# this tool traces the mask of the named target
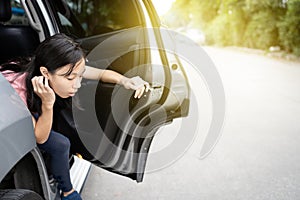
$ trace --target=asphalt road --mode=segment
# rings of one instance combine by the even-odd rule
[[[199,125],[196,135],[180,157],[174,157],[173,162],[165,165],[160,168],[153,168],[158,161],[150,154],[147,165],[147,172],[143,182],[138,184],[131,180],[95,167],[92,168],[81,195],[86,200],[180,200],[184,199],[191,200],[291,200],[300,199],[300,80],[300,63],[275,59],[252,53],[248,53],[228,48],[223,49],[208,47],[204,49],[213,61],[222,79],[226,97],[226,117],[221,138],[210,155],[204,159],[199,159],[201,147],[211,119],[211,108],[210,97],[204,83],[194,74],[192,69],[186,69],[196,98],[191,107],[194,112],[198,112]],[[151,152],[158,152],[170,144],[176,136],[178,129],[188,118],[177,120],[172,124],[160,131],[155,138],[151,148]]]

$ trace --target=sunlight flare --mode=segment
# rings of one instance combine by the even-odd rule
[[[152,0],[153,3],[156,9],[159,16],[161,16],[165,14],[169,11],[172,6],[172,4],[176,1],[174,0]]]

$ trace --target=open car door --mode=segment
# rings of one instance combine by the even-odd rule
[[[150,91],[144,94],[141,99],[133,99],[134,91],[126,89],[118,85],[88,80],[84,80],[80,89],[77,95],[79,105],[73,104],[72,110],[68,109],[64,109],[54,116],[54,127],[58,131],[67,135],[71,140],[73,153],[80,153],[86,159],[97,165],[115,172],[129,177],[138,181],[142,181],[146,162],[151,142],[156,131],[162,126],[172,120],[172,117],[167,115],[170,111],[160,103],[164,92],[167,88],[164,88],[165,75],[162,66],[151,64],[151,50],[148,48],[144,48],[147,44],[147,29],[139,28],[135,28],[108,35],[103,35],[104,39],[99,36],[96,41],[101,41],[98,45],[93,48],[87,56],[87,65],[100,68],[113,70],[123,74],[128,77],[139,76],[150,83],[152,87]],[[89,41],[81,41],[82,44],[91,43],[90,39]],[[154,83],[153,75],[158,75]],[[155,69],[157,74],[152,74]],[[66,130],[68,126],[71,130]],[[73,115],[69,115],[72,111]],[[66,121],[65,125],[62,121]]]
[[[45,9],[49,12],[36,12],[37,14],[50,15],[39,17],[40,21],[48,18],[52,28],[42,30],[46,33],[61,32],[76,38],[83,49],[87,51],[87,64],[97,68],[114,70],[128,77],[139,76],[150,84],[151,90],[143,95],[141,99],[133,99],[134,91],[126,89],[119,85],[103,83],[98,81],[84,80],[78,93],[73,99],[73,107],[69,108],[58,102],[55,106],[53,129],[67,136],[71,142],[71,151],[82,155],[84,159],[88,160],[96,165],[122,175],[132,178],[138,182],[142,182],[151,141],[158,129],[175,118],[187,116],[189,108],[189,85],[183,68],[174,53],[167,53],[159,26],[159,21],[151,2],[146,0],[102,1],[90,3],[82,1],[88,5],[77,5],[78,1],[66,0],[49,0],[44,2]],[[112,17],[106,17],[109,23],[117,18],[116,22],[121,21],[126,25],[131,19],[135,21],[134,26],[95,26],[92,32],[87,35],[82,27],[85,21],[78,22],[77,17],[82,14],[81,20],[85,20],[88,13],[81,13],[90,10],[85,7],[92,5],[90,9],[105,7],[106,12],[116,14]],[[99,24],[96,16],[90,16],[89,21],[96,20]],[[37,2],[34,0],[28,0],[28,2]],[[168,42],[173,42],[170,37]],[[115,7],[111,10],[109,6]],[[78,12],[73,14],[74,10]]]

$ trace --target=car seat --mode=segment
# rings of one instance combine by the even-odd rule
[[[0,64],[8,61],[15,58],[20,57],[24,57],[31,56],[38,45],[40,41],[37,32],[32,29],[29,25],[13,25],[9,23],[12,17],[12,11],[11,0],[1,0],[0,3]]]

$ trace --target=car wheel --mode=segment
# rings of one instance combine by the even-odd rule
[[[32,191],[23,189],[10,189],[5,190],[0,190],[0,200],[43,200],[43,198],[38,194]]]

